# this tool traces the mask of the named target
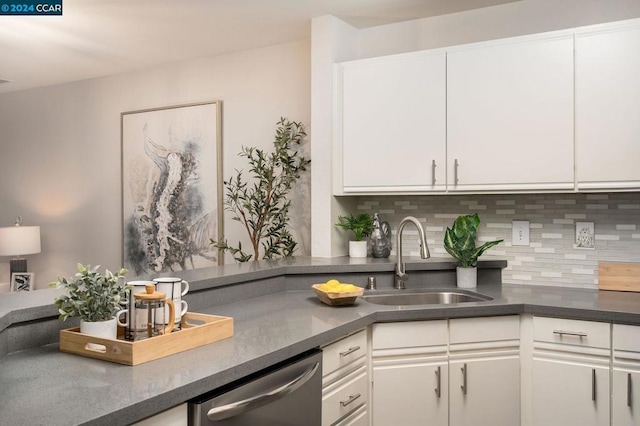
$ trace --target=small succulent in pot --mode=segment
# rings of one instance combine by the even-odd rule
[[[106,269],[104,275],[98,272],[99,266],[83,265],[78,262],[77,267],[78,271],[74,279],[60,278],[48,286],[68,289],[68,294],[57,297],[54,301],[59,313],[59,319],[63,321],[71,317],[79,317],[82,321],[93,322],[107,321],[112,319],[114,315],[121,307],[120,303],[121,295],[126,288],[124,277],[128,271],[124,268],[114,273]]]
[[[370,235],[373,229],[374,220],[373,216],[367,213],[361,213],[356,215],[349,214],[348,216],[338,216],[339,222],[335,224],[335,225],[347,231],[352,231],[355,236],[355,241],[361,241]]]
[[[476,239],[477,231],[480,221],[477,213],[470,215],[462,215],[457,217],[452,227],[445,230],[444,247],[449,254],[459,261],[461,267],[467,268],[476,266],[478,258],[488,249],[498,244],[503,241],[503,239],[484,243],[481,247],[476,247]]]

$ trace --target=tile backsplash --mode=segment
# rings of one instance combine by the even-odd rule
[[[359,197],[357,205],[358,212],[380,213],[381,219],[390,222],[393,232],[394,256],[395,252],[395,230],[399,222],[406,216],[414,216],[425,226],[431,257],[451,258],[442,246],[445,229],[451,226],[457,215],[478,213],[481,221],[478,233],[478,243],[504,238],[502,243],[484,253],[480,260],[497,259],[506,259],[509,265],[503,272],[503,283],[590,288],[598,288],[598,261],[640,262],[640,193],[629,193],[556,194],[462,195],[430,196],[373,196]],[[576,222],[594,222],[595,248],[575,248],[576,239]],[[512,246],[512,220],[530,221],[530,246]],[[403,232],[403,253],[419,257],[417,231],[409,223]]]

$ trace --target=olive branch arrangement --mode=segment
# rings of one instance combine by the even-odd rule
[[[293,185],[300,177],[300,173],[306,171],[310,161],[298,152],[298,147],[307,135],[301,123],[282,118],[277,124],[273,151],[269,153],[257,148],[243,146],[239,155],[248,159],[251,182],[244,181],[243,170],[236,170],[236,175],[225,181],[226,190],[225,209],[235,214],[232,219],[241,223],[247,232],[252,245],[253,255],[243,251],[241,242],[235,247],[229,245],[226,239],[218,241],[210,240],[211,244],[224,252],[229,251],[237,262],[245,262],[259,259],[261,246],[263,251],[263,259],[291,256],[298,246],[288,229],[290,201],[287,197]]]

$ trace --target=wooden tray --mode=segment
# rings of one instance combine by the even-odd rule
[[[321,301],[326,304],[333,306],[350,305],[354,304],[358,296],[362,296],[364,293],[364,289],[359,287],[357,288],[359,289],[351,292],[330,292],[322,290],[320,287],[323,284],[313,284],[312,288]]]
[[[80,333],[78,328],[60,330],[60,351],[66,352],[127,365],[136,365],[218,341],[233,336],[233,318],[188,312],[182,318],[181,325],[182,329],[169,334],[136,341],[118,340],[96,337]],[[90,344],[103,346],[99,349],[91,348]]]

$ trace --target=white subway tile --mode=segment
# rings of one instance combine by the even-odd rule
[[[562,239],[563,237],[564,236],[560,233],[542,233],[542,236],[540,236],[544,239]]]
[[[616,230],[621,230],[626,231],[631,230],[635,230],[637,229],[635,224],[619,224],[617,225],[616,226]]]
[[[586,214],[565,214],[565,218],[570,219],[586,219]]]
[[[613,241],[617,241],[621,238],[617,235],[597,234],[595,236],[596,241],[597,240]]]
[[[585,254],[579,254],[569,253],[565,253],[564,258],[570,260],[586,260],[586,258],[587,258]]]
[[[540,248],[535,248],[534,251],[536,253],[543,253],[552,254],[556,252],[555,248],[548,248],[538,247]]]

